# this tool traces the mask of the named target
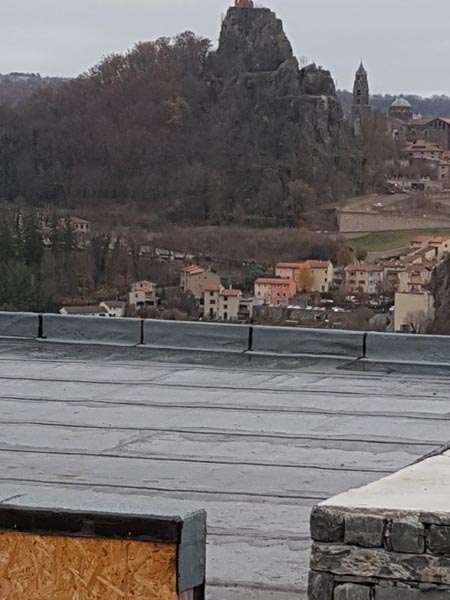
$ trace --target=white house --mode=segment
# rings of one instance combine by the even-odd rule
[[[129,295],[129,305],[136,310],[151,307],[157,306],[158,300],[156,293],[156,284],[147,280],[144,280],[133,283],[131,289]]]

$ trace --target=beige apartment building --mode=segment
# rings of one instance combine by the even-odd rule
[[[296,283],[297,291],[316,292],[325,293],[329,291],[333,282],[334,270],[332,263],[329,261],[318,261],[310,260],[308,261],[289,263],[279,263],[276,265],[275,272],[276,277],[292,279]]]
[[[135,282],[131,285],[131,289],[129,295],[129,305],[136,310],[157,306],[158,300],[156,293],[157,288],[156,284],[147,280],[143,280],[141,281]]]
[[[237,321],[239,317],[240,305],[242,294],[240,290],[226,289],[218,285],[210,285],[205,288],[204,293],[204,316],[213,320],[228,321]]]
[[[412,291],[412,287],[416,290],[419,285],[420,289],[431,281],[434,265],[429,263],[425,264],[421,263],[419,264],[414,264],[407,266],[405,270],[398,274],[399,281],[398,284],[398,292],[404,292]]]
[[[351,293],[356,293],[356,292],[374,295],[378,293],[380,287],[384,282],[384,267],[375,265],[350,265],[346,267],[346,288]]]
[[[431,240],[430,247],[435,248],[436,253],[436,257],[439,261],[445,258],[450,254],[450,238],[445,237],[437,237]]]
[[[193,265],[182,269],[180,280],[180,290],[185,293],[190,293],[198,300],[202,299],[206,288],[210,286],[221,286],[221,281],[219,275],[210,271],[205,270],[197,266]]]
[[[294,280],[290,278],[260,278],[255,281],[254,292],[255,299],[258,301],[262,301],[270,306],[288,306],[291,299],[297,292],[297,286]]]
[[[433,295],[427,291],[419,292],[398,292],[395,296],[395,303],[394,326],[396,332],[413,333],[421,333],[428,322],[434,318],[435,312]]]

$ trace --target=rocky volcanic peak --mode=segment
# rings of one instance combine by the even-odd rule
[[[283,30],[282,23],[270,9],[264,8],[230,8],[224,21],[222,27],[217,55],[218,59],[218,66],[223,68],[222,74],[231,74],[241,72],[250,72],[273,71],[286,61],[293,58],[292,47]]]
[[[252,210],[269,215],[282,213],[291,203],[289,199],[290,182],[296,181],[312,186],[318,193],[319,197],[330,198],[355,192],[359,186],[360,158],[356,143],[344,122],[343,114],[330,73],[312,65],[301,70],[283,29],[282,23],[271,10],[263,8],[230,8],[223,23],[218,50],[210,55],[205,75],[209,83],[213,103],[216,107],[218,121],[226,114],[233,118],[225,124],[228,172],[232,174],[225,185],[227,195],[247,211]]]

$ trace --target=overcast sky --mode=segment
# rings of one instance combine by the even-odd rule
[[[339,87],[350,88],[355,70],[361,57],[368,68],[372,92],[413,93],[450,93],[450,71],[447,64],[450,54],[450,36],[447,31],[450,15],[450,0],[266,0],[264,4],[272,8],[282,19],[297,56],[304,56],[331,70]],[[138,41],[147,40],[188,30],[210,37],[216,44],[221,18],[233,0],[0,0],[0,73],[15,71],[37,72],[50,75],[74,76],[96,63],[101,56],[116,51],[124,51]]]

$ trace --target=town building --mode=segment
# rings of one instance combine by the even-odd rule
[[[186,267],[181,270],[180,284],[180,288],[183,293],[189,293],[193,295],[195,299],[199,300],[203,299],[204,292],[208,286],[221,286],[221,281],[219,276],[214,272],[205,270],[197,266],[193,265],[193,266]]]
[[[260,278],[255,281],[254,292],[255,300],[260,300],[271,306],[287,306],[291,298],[294,297],[297,291],[297,286],[294,280],[290,278]]]
[[[104,306],[98,305],[92,306],[65,306],[60,309],[60,314],[67,316],[79,316],[94,317],[92,316],[101,317],[108,317],[108,311]]]
[[[444,150],[446,151],[450,150],[450,119],[446,118],[437,118],[428,122],[426,129],[427,129],[427,138],[428,140],[437,144]]]
[[[115,317],[125,317],[126,306],[125,302],[115,301],[106,301],[99,304],[100,305],[88,306],[65,306],[60,309],[60,314],[67,316],[78,316]]]
[[[439,260],[443,260],[449,255],[450,251],[450,238],[442,236],[434,238],[429,242],[429,246],[436,249],[436,258]]]
[[[240,305],[242,294],[241,290],[226,289],[218,285],[210,285],[205,288],[204,293],[204,316],[209,319],[223,321],[236,321],[239,319]]]
[[[412,292],[396,292],[395,299],[394,328],[396,332],[413,333],[422,333],[427,324],[434,318],[435,311],[434,306],[434,300],[432,294],[427,291],[416,291]]]
[[[398,281],[399,279],[397,290],[402,293],[405,293],[409,291],[415,291],[419,288],[420,292],[424,286],[430,283],[435,264],[433,263],[413,263],[406,266],[405,270],[398,274]]]
[[[358,292],[370,295],[374,295],[378,293],[383,283],[384,268],[382,266],[374,265],[350,265],[346,267],[346,288],[350,293],[354,293]]]
[[[331,261],[320,261],[310,260],[308,261],[288,263],[277,263],[275,270],[275,274],[277,278],[287,278],[292,279],[296,284],[297,292],[310,292],[325,293],[329,291],[333,283],[334,271]]]
[[[395,119],[408,124],[413,120],[414,113],[412,105],[401,95],[390,105],[389,109],[388,114],[390,118]]]
[[[138,310],[157,306],[158,302],[156,291],[156,284],[146,280],[139,281],[132,284],[129,295],[129,304],[131,308]]]
[[[408,141],[413,142],[422,139],[420,140],[430,141],[429,136],[429,126],[431,122],[431,119],[413,118],[411,122],[408,124],[406,136]]]
[[[319,261],[311,260],[307,262],[313,277],[313,287],[312,292],[329,292],[333,283],[334,271],[333,264],[329,261]]]
[[[418,236],[411,240],[410,241],[410,249],[413,250],[420,250],[425,248],[428,247],[433,238],[432,236]]]
[[[434,160],[443,161],[444,155],[444,150],[436,143],[431,142],[427,142],[423,140],[419,140],[407,145],[402,151],[402,154],[409,159],[430,159]]]
[[[115,317],[120,318],[125,316],[126,312],[126,303],[122,301],[105,301],[100,304],[101,307],[106,309],[109,317]]]
[[[255,299],[252,297],[241,297],[239,303],[239,320],[246,322],[251,321],[253,318],[255,303]]]
[[[91,222],[77,217],[70,217],[70,223],[74,233],[86,236],[91,234],[91,228],[92,230]]]

